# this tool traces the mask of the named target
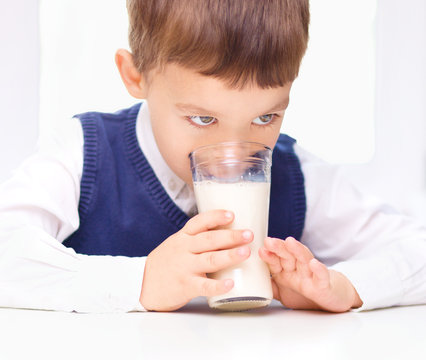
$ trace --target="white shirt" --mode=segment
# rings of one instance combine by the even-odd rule
[[[81,255],[62,245],[63,241],[79,227],[78,207],[83,163],[83,135],[80,121],[74,118],[39,141],[38,151],[23,163],[12,178],[0,186],[0,306],[86,312],[117,312],[143,310],[139,302],[146,257],[100,256]],[[338,167],[327,164],[295,145],[295,150],[300,160],[305,180],[307,203],[305,227],[301,240],[321,262],[347,276],[357,290],[363,302],[361,310],[398,305],[426,303],[426,228],[370,197],[363,195],[341,175]],[[195,200],[191,189],[170,170],[159,151],[152,132],[147,104],[143,103],[137,119],[137,137],[143,152],[170,198],[191,217],[195,212]]]

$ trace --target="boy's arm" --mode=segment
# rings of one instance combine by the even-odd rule
[[[296,146],[296,151],[301,161],[305,179],[308,206],[304,233],[301,242],[309,248],[317,259],[333,270],[340,272],[352,283],[363,302],[361,310],[398,305],[426,303],[426,226],[416,223],[411,219],[396,212],[373,198],[363,195],[333,167],[315,158]]]
[[[145,262],[145,258],[131,258],[116,256],[90,256],[77,254],[71,249],[64,246],[42,229],[28,225],[23,225],[14,230],[0,233],[0,307],[7,307],[82,312],[124,312],[144,309],[139,302],[139,298]]]
[[[73,119],[60,131],[56,131],[41,141],[38,152],[30,158],[22,165],[11,179],[0,185],[0,306],[86,312],[101,312],[143,310],[139,303],[139,298],[145,263],[145,258],[135,258],[104,256],[89,256],[77,254],[60,243],[79,227],[78,207],[83,158],[83,137],[79,119]]]

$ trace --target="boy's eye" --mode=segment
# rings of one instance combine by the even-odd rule
[[[274,118],[275,114],[265,114],[267,115],[263,115],[259,116],[253,120],[253,123],[259,125],[265,125],[271,122]]]
[[[212,124],[216,120],[214,117],[210,116],[189,116],[189,119],[194,123],[197,125],[202,126],[206,126]]]

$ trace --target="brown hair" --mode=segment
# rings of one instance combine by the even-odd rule
[[[127,0],[127,7],[129,15],[129,41],[135,64],[140,72],[146,72],[171,62],[193,70],[203,75],[212,76],[225,81],[231,87],[242,87],[251,82],[262,88],[281,86],[297,77],[301,61],[307,47],[309,18],[309,0]]]

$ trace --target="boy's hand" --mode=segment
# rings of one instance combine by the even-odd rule
[[[362,302],[358,294],[350,281],[342,274],[336,271],[330,270],[323,264],[314,258],[312,254],[307,247],[294,239],[289,237],[284,241],[273,238],[266,238],[264,245],[259,251],[259,255],[269,266],[271,273],[274,298],[280,301],[285,307],[296,309],[320,309],[333,312],[343,312],[355,307],[360,307]]]
[[[246,245],[254,239],[251,231],[235,230],[211,230],[229,224],[233,221],[233,214],[223,210],[215,210],[199,214],[189,220],[181,230],[168,238],[149,254],[146,261],[143,283],[140,300],[145,309],[159,311],[171,311],[182,307],[192,299],[199,296],[214,296],[228,292],[234,285],[232,280],[216,280],[207,278],[206,273],[211,273],[237,264],[247,259],[250,254],[250,248]]]

